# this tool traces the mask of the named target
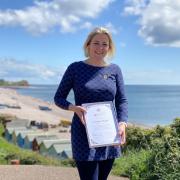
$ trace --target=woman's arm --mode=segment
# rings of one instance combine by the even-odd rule
[[[117,89],[115,97],[115,105],[117,113],[118,122],[122,122],[127,123],[128,117],[128,103],[125,93],[124,82],[122,73],[119,67],[118,66],[116,77],[116,87]]]
[[[70,65],[65,72],[60,83],[58,88],[54,97],[54,101],[57,106],[63,109],[72,111],[76,113],[80,119],[83,124],[85,123],[84,120],[84,114],[86,111],[83,107],[74,105],[67,101],[67,97],[70,91],[73,87],[74,80],[73,80],[75,76],[74,77],[75,68],[74,71],[72,65]]]
[[[67,97],[69,93],[73,86],[73,80],[74,82],[73,78],[74,72],[72,65],[72,63],[67,69],[64,74],[60,83],[54,97],[54,101],[57,106],[63,109],[68,110],[69,106],[71,104],[68,100],[67,102]]]
[[[116,84],[117,90],[115,98],[115,104],[117,115],[118,120],[119,124],[119,134],[121,138],[121,144],[124,144],[126,140],[126,137],[125,130],[127,126],[128,114],[128,104],[126,96],[125,97],[124,82],[123,77],[120,68],[118,68],[116,78]]]

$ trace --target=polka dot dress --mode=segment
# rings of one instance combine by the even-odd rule
[[[71,89],[73,89],[75,98],[75,104],[80,105],[84,103],[89,103],[109,101],[113,101],[116,108],[117,118],[119,122],[121,121],[126,122],[128,117],[127,116],[127,100],[125,96],[123,79],[121,71],[118,65],[112,64],[104,67],[100,67],[94,66],[87,64],[83,61],[79,61],[71,64],[67,69],[63,76],[56,93],[54,99],[56,105],[64,109],[68,109],[68,107],[71,103],[67,101],[67,97]],[[72,120],[71,133],[71,137],[73,157],[75,160],[82,161],[103,160],[115,158],[120,155],[120,147],[111,146],[94,148],[89,148],[87,136],[86,131],[84,126],[81,122],[75,113]]]

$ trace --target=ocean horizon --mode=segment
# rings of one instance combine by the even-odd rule
[[[149,126],[154,126],[158,124],[161,125],[167,125],[172,123],[175,118],[180,117],[180,85],[126,85],[125,88],[128,101],[129,117],[129,122],[136,124],[144,125]],[[15,89],[21,94],[30,96],[47,101],[52,103],[54,95],[59,85],[31,85],[28,87]],[[72,90],[67,98],[71,103],[74,103],[74,96]]]

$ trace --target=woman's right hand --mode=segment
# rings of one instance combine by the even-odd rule
[[[67,108],[71,111],[75,112],[78,116],[80,119],[83,125],[84,124],[85,126],[85,122],[84,113],[86,113],[86,109],[85,108],[81,106],[69,105],[69,108]]]

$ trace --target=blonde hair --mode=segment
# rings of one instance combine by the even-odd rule
[[[83,47],[84,51],[85,57],[89,57],[89,51],[88,47],[91,42],[91,41],[95,35],[100,34],[106,34],[109,40],[109,50],[107,54],[108,57],[113,57],[115,53],[115,47],[114,42],[113,42],[111,33],[105,28],[103,27],[99,27],[95,28],[93,31],[92,30],[89,34],[85,42]]]

